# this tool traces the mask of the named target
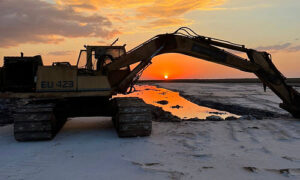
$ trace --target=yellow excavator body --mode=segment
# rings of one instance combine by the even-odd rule
[[[38,67],[37,75],[36,92],[81,92],[104,91],[111,91],[111,87],[109,82],[107,76],[105,76],[100,73],[95,73],[91,75],[89,74],[78,74],[78,70],[77,66],[72,66],[61,65],[57,66],[42,66]]]

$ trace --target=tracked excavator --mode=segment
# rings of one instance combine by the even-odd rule
[[[16,99],[23,100],[13,113],[14,125],[14,136],[17,141],[48,140],[52,139],[63,125],[68,117],[93,116],[112,116],[113,122],[117,132],[120,137],[150,136],[152,128],[152,115],[150,110],[140,98],[112,98],[114,94],[130,92],[142,73],[151,63],[152,57],[166,53],[178,53],[227,66],[247,72],[254,73],[262,82],[265,87],[269,87],[283,101],[279,106],[288,111],[296,118],[300,118],[300,94],[285,82],[286,78],[282,75],[272,62],[270,54],[247,48],[245,46],[222,40],[199,35],[187,27],[181,27],[173,33],[157,35],[126,53],[125,46],[87,46],[80,52],[77,65],[73,66],[67,62],[56,62],[49,66],[43,65],[41,56],[27,57],[23,56],[19,57],[4,57],[4,65],[1,69],[1,89],[0,98]],[[246,53],[249,59],[245,59],[231,53],[233,51]],[[138,63],[132,70],[129,66]]]

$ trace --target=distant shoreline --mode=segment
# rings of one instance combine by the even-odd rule
[[[261,81],[259,79],[255,78],[242,78],[238,79],[177,79],[159,80],[139,80],[139,83],[177,83],[261,83]],[[288,78],[287,81],[288,84],[295,84],[293,83],[299,84],[300,82],[300,78]]]

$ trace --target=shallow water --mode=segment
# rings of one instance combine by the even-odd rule
[[[145,85],[136,85],[135,88],[137,90],[132,93],[125,95],[118,95],[118,97],[138,97],[144,100],[148,104],[154,105],[160,107],[165,111],[171,112],[174,115],[182,119],[190,119],[194,118],[203,119],[203,120],[212,115],[218,116],[224,119],[228,117],[233,116],[239,118],[240,116],[231,113],[210,108],[202,106],[200,106],[189,101],[179,95],[179,92],[174,92],[163,88],[159,88],[155,86]]]

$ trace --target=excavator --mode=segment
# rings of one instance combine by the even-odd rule
[[[300,94],[291,86],[286,83],[286,79],[279,71],[272,62],[270,54],[245,47],[246,46],[214,38],[202,36],[187,27],[182,27],[172,33],[161,34],[154,37],[127,52],[125,46],[117,46],[113,44],[109,46],[85,46],[85,50],[81,49],[76,66],[72,65],[68,62],[55,62],[49,66],[43,65],[42,56],[26,57],[22,54],[18,57],[4,57],[4,65],[0,70],[0,99],[17,99],[21,101],[13,114],[14,126],[14,137],[18,141],[52,140],[69,117],[104,116],[111,116],[119,137],[149,136],[151,134],[153,117],[151,111],[145,103],[140,98],[112,98],[112,96],[121,93],[129,93],[133,90],[133,86],[138,80],[142,73],[151,63],[152,58],[161,54],[170,53],[178,53],[227,66],[247,72],[254,73],[262,82],[265,88],[269,87],[282,101],[280,107],[291,113],[296,118],[300,118]],[[234,51],[248,54],[248,60],[232,53]],[[134,68],[129,67],[134,64]]]

